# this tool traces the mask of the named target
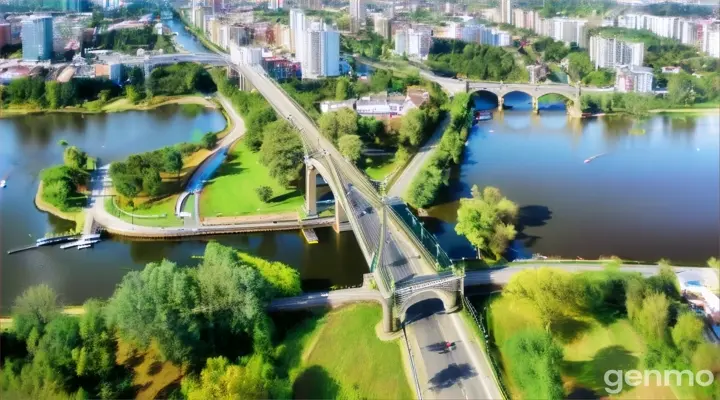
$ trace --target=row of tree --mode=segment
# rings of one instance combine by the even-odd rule
[[[517,65],[512,54],[500,47],[471,43],[467,43],[453,39],[435,39],[431,48],[426,64],[435,71],[444,75],[461,76],[472,79],[502,81],[527,81],[527,72],[521,67]]]
[[[65,107],[82,105],[85,101],[91,101],[101,97],[108,98],[115,97],[121,93],[120,88],[107,79],[89,79],[81,78],[62,83],[55,81],[46,81],[44,76],[13,79],[7,86],[0,86],[0,106],[9,104],[16,105],[30,104],[36,107],[42,108],[57,109]]]
[[[441,189],[449,184],[447,171],[451,166],[460,164],[465,141],[467,137],[471,114],[470,102],[472,96],[462,93],[455,96],[450,105],[450,123],[442,137],[438,148],[427,164],[419,173],[411,183],[408,193],[408,200],[415,208],[422,208],[431,205],[436,201]]]
[[[131,398],[138,387],[131,387],[132,371],[115,362],[119,340],[142,352],[154,346],[159,352],[161,361],[169,361],[189,372],[183,380],[181,396],[192,399],[221,398],[288,398],[291,390],[286,372],[276,369],[273,324],[264,311],[266,306],[273,297],[298,295],[301,291],[298,271],[282,264],[258,259],[213,242],[207,245],[202,261],[196,268],[180,267],[168,261],[148,264],[144,270],[127,273],[107,304],[92,299],[84,305],[84,313],[77,317],[61,314],[55,293],[48,286],[32,287],[18,298],[12,311],[13,326],[11,331],[2,333],[3,354],[0,390],[11,398],[64,398],[72,394],[79,398]]]
[[[182,151],[197,150],[197,146],[185,146],[166,147],[159,150],[129,156],[126,161],[113,162],[110,167],[109,173],[117,193],[128,199],[133,199],[142,193],[152,197],[160,196],[163,192],[161,172],[178,175],[181,171],[183,166],[183,155]]]
[[[170,36],[162,35],[158,35],[152,26],[147,27],[136,29],[118,29],[106,31],[98,35],[96,41],[96,47],[103,49],[127,53],[134,53],[137,49],[154,50],[162,50],[165,54],[174,53],[175,49]]]

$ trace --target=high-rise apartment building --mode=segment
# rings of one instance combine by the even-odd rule
[[[33,16],[23,21],[22,27],[22,40],[23,60],[36,61],[51,60],[53,53],[53,20],[51,16]]]
[[[587,32],[586,27],[587,21],[578,19],[554,18],[551,20],[553,25],[552,33],[547,35],[552,37],[556,40],[561,41],[569,45],[574,42],[580,47],[587,48]]]
[[[625,42],[616,38],[607,38],[595,35],[590,38],[589,52],[590,58],[596,68],[610,68],[622,65],[633,66],[642,66],[644,61],[644,43]]]
[[[374,17],[374,33],[386,39],[390,39],[390,19],[386,17],[381,14],[376,14]]]
[[[284,1],[282,0],[269,0],[268,3],[268,9],[271,10],[277,10],[282,9],[284,5]]]
[[[356,32],[360,31],[366,22],[367,14],[367,8],[365,0],[350,0],[350,8],[349,6],[350,17],[351,31]]]
[[[301,47],[305,50],[299,59],[302,69],[302,75],[303,79],[314,79],[320,77],[327,77],[338,76],[340,73],[340,61],[339,57],[340,39],[339,33],[333,28],[318,21],[313,21],[310,25],[309,29],[304,32],[304,43]]]
[[[426,59],[429,53],[430,48],[432,44],[431,32],[428,29],[421,28],[398,29],[395,34],[395,53],[399,55],[404,55],[415,58]]]
[[[306,19],[304,11],[299,9],[291,9],[289,14],[290,32],[290,40],[291,46],[290,51],[296,54],[296,59],[299,54],[303,53],[302,48],[304,41],[304,33],[306,30]]]
[[[702,43],[702,50],[707,53],[712,57],[720,58],[720,26],[716,25],[706,30],[704,35],[704,39]]]
[[[615,89],[620,92],[634,92],[647,93],[652,92],[653,80],[653,69],[648,67],[634,66],[621,66],[616,68],[616,76]]]
[[[500,17],[499,23],[513,24],[513,14],[512,10],[513,4],[513,0],[500,0],[500,8],[499,19]]]

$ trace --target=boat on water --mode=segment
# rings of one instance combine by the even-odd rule
[[[84,244],[86,245],[81,245],[76,248],[79,250],[86,249],[92,247],[92,245],[90,244]]]
[[[600,153],[602,154],[595,155],[585,160],[584,161],[585,164],[587,164],[600,157],[607,154],[608,153]]]
[[[474,120],[475,122],[491,120],[492,118],[492,113],[488,111],[476,111]]]
[[[0,188],[5,188],[6,186],[6,180],[0,180]]]

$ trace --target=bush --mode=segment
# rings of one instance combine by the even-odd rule
[[[256,188],[256,193],[261,201],[265,203],[267,203],[272,199],[273,195],[273,191],[271,187],[267,186],[261,186]]]
[[[202,147],[208,150],[212,149],[216,146],[218,141],[217,134],[213,132],[208,132],[202,136],[201,143]]]

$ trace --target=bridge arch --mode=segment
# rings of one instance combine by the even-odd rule
[[[541,98],[545,97],[546,96],[557,96],[562,98],[566,109],[574,107],[577,100],[573,97],[565,93],[555,92],[544,92],[538,96],[537,97],[537,101],[539,102]]]
[[[399,306],[398,318],[399,318],[401,325],[406,319],[408,310],[413,306],[427,300],[438,299],[442,301],[445,312],[451,312],[456,310],[458,306],[458,292],[454,291],[449,291],[439,288],[431,287],[412,294],[403,301]]]

